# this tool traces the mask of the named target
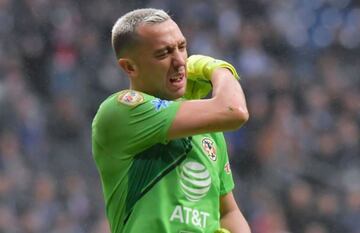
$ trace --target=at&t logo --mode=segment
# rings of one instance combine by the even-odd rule
[[[181,167],[180,180],[180,184],[181,188],[184,193],[186,198],[190,201],[194,202],[198,201],[205,196],[208,192],[211,186],[211,177],[209,172],[204,165],[194,161],[188,161],[183,163]]]

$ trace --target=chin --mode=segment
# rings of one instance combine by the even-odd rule
[[[166,99],[169,100],[175,100],[180,98],[184,95],[177,95],[173,94],[171,95]]]
[[[175,93],[173,92],[168,94],[166,99],[169,100],[175,100],[180,98],[183,97],[184,93],[185,92],[177,92]]]
[[[185,88],[182,89],[178,91],[179,92],[174,93],[173,97],[175,97],[172,99],[178,99],[184,96],[185,92]]]

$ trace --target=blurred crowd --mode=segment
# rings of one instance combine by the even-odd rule
[[[360,233],[360,3],[354,0],[207,0],[184,0],[180,1],[160,0],[117,1],[71,0],[54,1],[44,0],[0,0],[0,233],[108,233],[100,182],[91,154],[91,121],[101,101],[112,93],[127,87],[128,81],[116,64],[110,41],[111,27],[118,17],[129,10],[141,7],[163,8],[170,13],[180,26],[189,43],[189,54],[200,53],[227,60],[236,66],[242,77],[241,82],[247,97],[250,119],[246,126],[235,132],[226,133],[234,178],[236,183],[235,196],[251,226],[253,233]]]

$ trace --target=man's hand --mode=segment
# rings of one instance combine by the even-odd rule
[[[232,192],[229,193],[224,195],[220,197],[220,212],[221,216],[220,218],[221,224],[221,228],[226,228],[229,232],[234,233],[251,233],[250,227],[241,212],[236,202]]]
[[[185,98],[189,100],[194,99],[201,99],[205,97],[209,94],[212,89],[212,86],[210,82],[208,81],[195,81],[191,79],[188,79],[187,82],[186,91],[184,95]]]
[[[236,79],[239,79],[239,76],[236,71],[234,67],[229,63],[225,61],[202,55],[191,55],[187,60],[187,69],[188,79],[195,80],[211,81],[211,76],[213,72],[216,68],[226,68],[230,70]]]
[[[187,85],[186,92],[184,97],[187,99],[200,99],[206,97],[212,88],[211,80],[214,70],[218,68],[226,68],[230,70],[235,78],[239,80],[239,76],[236,71],[234,67],[229,63],[225,61],[212,58],[212,57],[200,55],[191,55],[187,60]]]

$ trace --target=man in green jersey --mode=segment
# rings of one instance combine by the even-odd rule
[[[250,233],[249,228],[234,199],[232,192],[234,185],[229,164],[225,140],[221,131],[237,129],[247,121],[248,115],[244,94],[236,78],[236,71],[229,63],[204,56],[198,55],[187,57],[186,40],[176,23],[164,11],[150,8],[131,11],[120,18],[115,24],[112,31],[112,43],[119,65],[130,79],[130,88],[111,95],[101,105],[93,121],[92,132],[93,155],[101,178],[106,206],[106,212],[112,233],[184,233],[217,232]],[[205,96],[212,88],[212,97],[208,99],[197,99]]]

